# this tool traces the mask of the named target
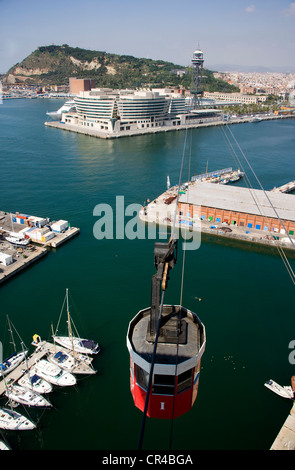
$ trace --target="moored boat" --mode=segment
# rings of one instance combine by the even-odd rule
[[[12,355],[5,359],[1,365],[1,373],[2,375],[6,375],[16,368],[25,358],[28,352],[29,351],[21,351],[23,352],[16,353],[16,352],[12,354]]]
[[[98,343],[90,339],[86,339],[78,337],[73,335],[72,330],[72,322],[69,309],[68,293],[68,289],[66,289],[67,314],[68,336],[62,336],[55,334],[53,337],[54,341],[60,345],[68,349],[79,353],[86,354],[98,354],[100,350],[100,347]]]
[[[54,341],[55,341],[62,346],[70,350],[74,350],[81,353],[86,354],[98,354],[100,350],[99,344],[92,340],[88,339],[81,339],[77,337],[59,336],[54,336]]]
[[[0,429],[9,430],[31,430],[36,428],[35,424],[24,416],[17,412],[13,410],[6,408],[0,408]]]
[[[0,450],[10,450],[10,449],[5,443],[5,442],[0,440]]]
[[[18,384],[27,388],[32,389],[38,393],[42,394],[45,393],[50,393],[52,390],[52,385],[44,379],[39,376],[36,374],[29,371],[23,376],[18,380]]]
[[[51,363],[44,359],[39,360],[36,364],[30,369],[34,371],[41,377],[52,384],[60,386],[70,386],[76,384],[76,380],[75,376],[70,373],[63,370],[56,365]]]
[[[58,366],[64,370],[70,372],[74,374],[92,374],[96,372],[91,365],[91,358],[88,358],[88,356],[73,352],[57,351],[56,353],[52,353],[47,356],[48,361]]]
[[[5,393],[9,400],[31,407],[48,407],[52,406],[49,401],[45,399],[42,395],[30,389],[23,387],[19,385],[10,385]]]
[[[278,395],[284,398],[293,399],[294,397],[294,393],[291,387],[289,386],[282,386],[275,382],[274,380],[270,379],[264,384],[265,386],[266,387],[271,390]]]

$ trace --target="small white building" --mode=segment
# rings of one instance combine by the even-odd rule
[[[13,259],[12,255],[7,254],[2,252],[0,252],[0,263],[4,265],[5,266],[7,266],[13,263]]]

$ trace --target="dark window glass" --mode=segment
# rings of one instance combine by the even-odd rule
[[[140,366],[136,365],[136,383],[144,389],[147,390],[148,384],[149,376],[148,372],[144,371]]]
[[[175,378],[174,376],[166,375],[161,375],[155,374],[154,377],[154,381],[152,391],[154,394],[173,395],[174,395],[175,382]]]
[[[179,393],[191,387],[192,385],[192,370],[189,370],[179,375],[178,378],[177,393]]]

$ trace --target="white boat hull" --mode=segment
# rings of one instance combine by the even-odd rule
[[[36,371],[37,374],[44,379],[52,384],[59,386],[71,386],[76,384],[76,380],[75,376],[70,373],[63,370],[59,367],[43,359],[41,359],[35,366],[32,370]]]
[[[50,407],[51,405],[48,400],[47,400],[42,396],[36,392],[18,385],[13,385],[8,388],[8,390],[5,395],[11,400],[24,405],[31,407]]]
[[[290,399],[294,399],[294,394],[291,387],[287,386],[282,386],[278,384],[274,381],[273,380],[269,380],[264,384],[265,386],[266,387],[278,395],[284,398]]]
[[[52,385],[48,382],[42,378],[37,375],[30,372],[26,374],[18,380],[18,384],[21,386],[31,389],[40,394],[46,393],[50,393],[52,390]]]
[[[25,238],[9,236],[4,236],[5,240],[14,245],[21,246],[27,246],[31,241],[29,238]]]
[[[4,408],[0,408],[0,429],[9,430],[30,430],[35,429],[36,425],[24,416],[16,412],[16,411]]]
[[[28,351],[24,351],[22,352],[13,354],[13,355],[9,357],[2,363],[2,367],[1,371],[0,371],[2,375],[6,375],[12,371],[23,361],[24,361],[26,354],[27,356]]]
[[[99,345],[96,343],[90,340],[85,339],[81,339],[76,337],[71,338],[67,336],[54,336],[54,341],[61,345],[62,346],[70,350],[73,350],[73,344],[74,346],[74,351],[77,352],[85,354],[98,354],[100,350]]]

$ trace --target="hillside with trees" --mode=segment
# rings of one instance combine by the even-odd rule
[[[70,77],[94,79],[98,87],[121,88],[160,87],[173,87],[182,86],[190,90],[191,82],[191,72],[190,67],[185,67],[161,60],[155,60],[144,58],[138,58],[128,55],[121,55],[108,53],[101,51],[88,50],[63,44],[62,46],[54,45],[39,47],[21,62],[14,65],[3,77],[3,83],[25,83],[35,85],[68,85]],[[220,79],[215,79],[212,71],[203,68],[202,77],[202,89],[208,91],[236,92],[237,88]],[[185,73],[176,73],[182,71]]]

